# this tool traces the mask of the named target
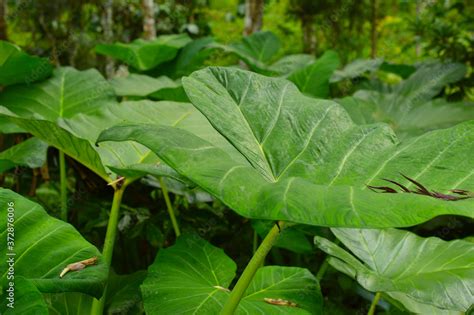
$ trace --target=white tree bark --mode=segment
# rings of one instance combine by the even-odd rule
[[[253,33],[261,30],[263,22],[263,18],[264,0],[246,0],[245,5],[245,16],[244,35],[247,36]]]
[[[143,38],[147,40],[152,40],[156,38],[156,32],[155,17],[154,19],[155,13],[155,5],[153,0],[142,0],[141,5],[142,3],[143,21],[143,29],[144,31]]]

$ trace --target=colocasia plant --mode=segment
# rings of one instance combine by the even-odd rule
[[[440,78],[423,94],[416,94],[416,79],[427,75],[423,66],[390,92],[364,92],[335,101],[320,99],[329,96],[331,84],[353,77],[349,70],[333,73],[340,63],[336,53],[329,51],[317,59],[303,55],[272,61],[279,44],[271,33],[257,33],[239,43],[228,45],[216,44],[210,39],[193,40],[183,35],[163,36],[152,42],[138,41],[97,46],[98,53],[117,58],[141,73],[107,80],[95,69],[80,71],[66,66],[53,69],[42,59],[28,55],[12,44],[0,42],[0,126],[3,132],[34,136],[0,153],[0,171],[21,167],[37,168],[47,163],[48,146],[57,149],[60,178],[61,220],[52,217],[41,205],[7,188],[0,188],[1,234],[10,243],[0,248],[0,255],[15,261],[1,270],[2,301],[12,300],[10,282],[14,281],[15,314],[99,314],[329,314],[337,309],[319,284],[326,275],[351,282],[371,303],[367,313],[374,314],[378,304],[390,313],[453,314],[466,313],[474,302],[474,245],[471,239],[446,240],[418,235],[411,228],[443,215],[474,219],[474,160],[469,158],[474,151],[474,123],[471,109],[459,104],[470,115],[431,123],[416,131],[401,118],[434,106],[440,111],[451,111],[441,99],[431,100],[447,82],[452,82],[465,69],[440,67]],[[122,201],[129,186],[138,186],[145,175],[157,178],[175,237],[160,249],[148,270],[122,275],[112,269],[125,253],[115,251],[117,232],[125,224],[121,219]],[[207,200],[228,208],[251,223],[255,231],[253,256],[245,264],[189,228],[183,229],[180,222],[194,222],[196,214],[179,214],[175,187],[206,193]],[[97,176],[114,192],[101,251],[68,222],[67,162],[77,163]],[[254,72],[231,67],[204,67],[202,62],[216,47],[241,57]],[[400,114],[394,106],[409,98],[414,106]],[[278,249],[285,248],[294,260],[282,256]],[[13,310],[2,302],[0,309],[5,314]],[[274,263],[266,266],[269,252]],[[391,99],[389,107],[383,102],[378,99]],[[259,243],[257,233],[264,236]]]

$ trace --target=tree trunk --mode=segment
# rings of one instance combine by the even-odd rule
[[[0,0],[0,40],[8,40],[7,31],[7,0]]]
[[[416,40],[416,45],[415,47],[416,55],[418,58],[421,54],[421,45],[420,43],[421,39],[420,34],[415,34],[417,35]],[[419,21],[421,10],[421,1],[417,0],[416,3],[416,19],[418,23]]]
[[[374,59],[376,58],[377,50],[377,0],[371,0],[371,58]]]
[[[313,16],[309,15],[303,15],[301,18],[303,37],[303,49],[305,53],[310,54],[314,54],[316,50],[316,38],[315,25]]]
[[[253,33],[261,30],[263,22],[263,18],[264,0],[246,0],[245,5],[245,19],[244,31],[243,33],[245,37]]]
[[[155,8],[154,1],[152,0],[142,0],[143,23],[143,29],[144,31],[143,38],[147,40],[152,40],[156,38],[156,32],[155,17],[154,19],[155,13]]]
[[[102,23],[104,39],[105,43],[111,43],[113,40],[113,0],[106,0],[103,5],[102,18]],[[107,78],[113,77],[114,73],[114,60],[110,57],[106,57],[106,63],[105,70]]]

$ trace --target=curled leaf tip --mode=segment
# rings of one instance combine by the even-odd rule
[[[69,264],[67,267],[62,270],[59,277],[63,279],[64,275],[70,271],[76,271],[81,270],[88,266],[95,265],[96,265],[98,261],[97,257],[92,257],[92,258]]]
[[[222,291],[229,292],[231,291],[227,288],[221,286],[215,285],[217,286],[212,286],[215,288]]]
[[[295,303],[291,301],[282,299],[264,298],[264,301],[269,304],[283,306],[297,307],[299,306]]]

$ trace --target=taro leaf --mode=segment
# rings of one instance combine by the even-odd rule
[[[296,71],[309,66],[314,63],[315,59],[313,55],[303,54],[295,54],[293,55],[288,55],[283,57],[270,66],[269,69],[272,73],[283,76],[287,76],[291,74]]]
[[[99,108],[115,102],[115,97],[113,89],[97,70],[93,69],[85,71],[79,71],[69,67],[55,69],[53,77],[48,80],[30,86],[22,85],[10,87],[0,94],[0,105],[6,107],[11,111],[24,118],[33,116],[52,121],[56,121],[59,117],[69,118],[79,113],[86,114],[94,112]]]
[[[142,309],[140,292],[139,287],[146,275],[146,271],[141,271],[127,275],[118,275],[113,272],[109,275],[107,286],[107,296],[105,302],[105,314],[128,314],[135,308]],[[85,314],[90,314],[93,298],[85,294],[73,292],[68,292],[64,293],[44,294],[48,306],[50,314],[56,314],[60,315],[67,314],[73,315],[74,314],[80,315]]]
[[[109,314],[121,314],[129,312],[132,309],[136,307],[143,308],[140,290],[140,286],[146,277],[147,273],[146,271],[138,271],[132,274],[120,275],[112,274],[109,281],[107,291],[106,307]]]
[[[181,82],[175,82],[175,84],[173,87],[165,88],[159,90],[149,95],[150,98],[154,100],[166,100],[180,102],[189,102],[189,99],[186,94],[182,85]]]
[[[159,252],[153,264],[149,267],[148,276],[141,287],[146,312],[150,314],[160,313],[167,314],[217,314],[222,308],[229,295],[228,288],[235,275],[236,267],[235,263],[220,249],[211,245],[196,235],[182,235],[177,241],[175,245]],[[322,314],[322,299],[318,283],[314,276],[307,269],[292,267],[268,266],[258,270],[238,308],[235,314]],[[271,305],[264,301],[265,298],[270,299],[281,299],[297,303],[297,307]]]
[[[272,59],[280,48],[280,41],[276,35],[269,31],[265,31],[261,32],[256,32],[248,36],[243,37],[241,41],[233,44],[227,45],[216,44],[215,47],[221,48],[228,52],[235,54],[249,66],[251,70],[261,73],[268,73],[269,64]]]
[[[406,295],[406,294],[398,292],[390,292],[390,293],[382,295],[384,299],[388,300],[393,305],[395,305],[401,309],[405,309],[415,314],[445,315],[462,315],[462,312],[456,311],[452,311],[438,308],[432,305],[418,302],[411,298]]]
[[[474,295],[472,289],[474,285],[474,244],[461,240],[447,242],[437,238],[423,238],[409,232],[395,229],[378,230],[358,229],[331,229],[336,236],[356,257],[324,238],[316,237],[315,242],[321,249],[335,258],[331,258],[329,262],[333,267],[356,279],[363,287],[372,292],[403,293],[412,299],[421,303],[430,304],[442,309],[462,311],[466,311],[474,301]]]
[[[313,247],[311,243],[306,236],[304,232],[298,229],[298,226],[291,226],[284,229],[273,246],[282,248],[298,253],[310,253],[313,251]],[[254,220],[253,219],[252,224],[253,228],[258,234],[262,238],[266,236],[274,224],[274,221]]]
[[[72,119],[65,121],[66,128],[76,134],[94,143],[102,130],[113,125],[132,122],[140,122],[144,124],[151,124],[172,126],[198,134],[202,137],[209,140],[230,152],[234,151],[232,147],[226,146],[226,141],[212,128],[203,116],[190,103],[162,102],[155,102],[143,100],[134,102],[124,102],[109,108],[105,108],[93,116],[79,115]],[[126,176],[129,170],[145,176],[152,167],[157,173],[155,175],[163,175],[170,170],[159,167],[154,167],[159,161],[154,153],[142,145],[130,142],[124,143],[111,142],[102,144],[98,147],[93,147],[98,151],[104,165],[113,167],[114,172]],[[135,164],[150,164],[145,169],[145,173]]]
[[[181,48],[192,40],[185,34],[178,34],[176,35],[164,35],[160,36],[154,40],[149,41],[141,39],[138,39],[130,43],[101,44],[96,46],[96,52],[103,55],[106,55],[119,60],[133,67],[138,70],[143,71],[149,70],[154,68],[166,61],[173,59]]]
[[[15,276],[14,283],[14,301],[10,308],[6,305],[12,302],[7,299],[8,295],[5,291],[0,297],[2,301],[0,305],[0,313],[4,315],[24,314],[25,315],[48,315],[48,311],[47,306],[40,291],[37,288],[31,281],[20,276]]]
[[[29,55],[24,52],[17,46],[4,41],[0,41],[0,85],[6,86],[21,83],[27,84],[44,79],[51,75],[52,67],[47,59]]]
[[[432,130],[449,127],[466,120],[474,119],[474,103],[462,102],[448,102],[443,99],[433,99],[442,89],[446,85],[462,78],[465,73],[465,65],[455,64],[439,64],[425,65],[415,72],[412,76],[395,87],[392,92],[388,93],[361,90],[356,92],[352,97],[348,97],[338,100],[350,114],[354,121],[361,124],[377,122],[388,122],[401,137],[417,135]]]
[[[385,62],[383,62],[380,67],[380,70],[387,72],[393,73],[399,76],[404,79],[408,78],[411,75],[417,70],[414,66],[405,64],[396,64]]]
[[[402,81],[394,90],[394,94],[407,96],[410,103],[417,104],[429,100],[436,96],[447,84],[459,81],[461,79],[465,76],[467,70],[465,65],[458,63],[431,63],[422,66],[406,80]]]
[[[0,153],[0,173],[1,173],[16,166],[26,166],[32,168],[37,168],[43,166],[46,160],[46,157],[48,145],[44,142],[36,138],[30,138]]]
[[[146,97],[154,92],[167,88],[174,88],[178,85],[174,81],[167,77],[163,76],[156,78],[151,77],[146,75],[135,74],[131,74],[126,77],[118,77],[111,80],[110,82],[113,87],[115,91],[116,95],[123,96],[133,96]]]
[[[130,142],[118,143],[105,143],[98,147],[94,145],[99,133],[105,128],[118,124],[130,122],[149,123],[172,126],[185,129],[197,134],[204,138],[216,143],[230,152],[235,150],[228,146],[222,136],[213,129],[207,121],[191,104],[170,102],[155,102],[143,100],[136,102],[126,102],[105,106],[90,115],[79,114],[70,119],[63,119],[59,127],[56,123],[43,120],[18,118],[5,111],[0,112],[10,117],[15,123],[53,146],[58,148],[90,169],[107,181],[111,181],[111,174],[104,168],[110,166],[112,170],[119,175],[130,176],[132,171],[137,177],[147,174],[150,169],[156,170],[156,175],[163,170],[152,166],[159,162],[157,156],[142,145]],[[147,172],[143,172],[135,164],[152,164],[147,166]],[[159,173],[164,176],[167,173]]]
[[[204,62],[214,50],[214,48],[210,46],[214,43],[213,37],[203,37],[190,42],[180,50],[176,58],[161,65],[156,72],[160,74],[169,76],[176,79],[189,74],[203,67]]]
[[[367,72],[373,72],[377,70],[381,65],[383,63],[383,59],[358,59],[348,64],[342,69],[334,72],[334,73],[331,77],[330,82],[332,83],[341,81],[347,79],[353,79],[361,76]]]
[[[57,292],[82,292],[98,298],[102,294],[108,274],[108,268],[102,261],[102,257],[99,251],[82,237],[71,225],[49,216],[41,206],[7,189],[0,189],[0,214],[7,219],[7,210],[14,202],[14,245],[15,275],[24,277],[36,286],[39,291],[52,293]],[[81,270],[67,273],[63,278],[59,278],[60,273],[68,264],[94,257],[98,257],[98,264]],[[7,280],[6,258],[2,263],[1,287],[5,287]],[[2,220],[0,224],[1,238],[7,240],[7,220]],[[0,255],[7,257],[7,247],[3,245],[0,249]]]
[[[289,80],[296,84],[300,91],[311,96],[321,98],[326,98],[329,94],[329,80],[334,71],[339,67],[339,58],[336,52],[330,50],[326,52],[312,64],[294,72],[288,77]]]
[[[81,163],[106,181],[111,181],[110,177],[103,165],[100,157],[98,153],[91,142],[80,137],[57,125],[57,123],[51,121],[32,118],[22,118],[17,116],[13,113],[4,108],[0,107],[0,115],[2,115],[20,127],[25,130],[54,147]]]
[[[282,79],[266,77],[242,70],[223,68],[208,68],[183,79],[186,90],[193,103],[240,154],[230,156],[212,143],[180,129],[148,125],[125,125],[112,128],[100,134],[99,141],[116,141],[133,140],[148,146],[167,164],[242,215],[253,219],[282,220],[321,226],[369,227],[409,226],[420,223],[442,214],[455,214],[473,217],[473,199],[450,202],[413,194],[378,194],[367,189],[366,185],[378,186],[380,178],[393,178],[401,172],[440,193],[455,188],[474,191],[474,160],[465,158],[471,156],[474,149],[474,121],[464,123],[448,129],[436,131],[399,143],[390,128],[382,124],[356,126],[341,106],[331,101],[313,99],[302,95],[292,83]],[[409,188],[412,184],[404,178],[401,183]]]
[[[19,127],[14,124],[6,118],[4,117],[0,117],[0,134],[20,133],[23,133],[27,132],[25,131]]]

